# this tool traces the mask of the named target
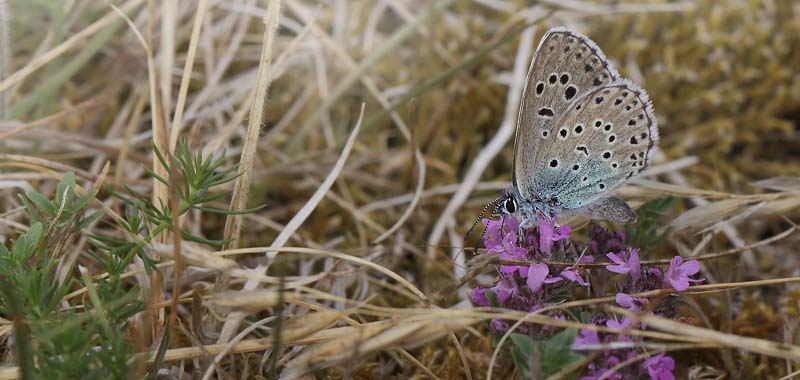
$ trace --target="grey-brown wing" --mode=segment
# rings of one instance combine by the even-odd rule
[[[658,140],[658,129],[652,106],[645,90],[627,79],[621,79],[616,82],[588,93],[576,101],[572,110],[557,120],[558,127],[553,137],[555,142],[542,147],[540,151],[547,164],[536,168],[534,175],[538,180],[534,189],[543,199],[551,199],[556,209],[572,210],[584,207],[608,195],[610,191],[643,170],[647,165]]]
[[[521,102],[515,141],[513,169],[514,184],[525,199],[532,199],[537,187],[536,168],[545,164],[543,147],[554,142],[557,123],[567,112],[571,112],[576,101],[590,92],[617,80],[619,75],[596,44],[585,36],[566,28],[559,27],[548,30],[543,37],[535,53],[529,68]]]
[[[585,215],[592,219],[605,220],[621,223],[635,223],[637,219],[636,215],[627,203],[618,197],[611,196],[602,197],[583,207],[573,210],[567,210],[560,215],[563,216],[569,216],[575,214]]]

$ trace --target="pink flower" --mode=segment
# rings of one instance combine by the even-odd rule
[[[616,264],[612,265],[607,265],[606,269],[612,272],[622,274],[626,274],[630,273],[632,281],[635,282],[639,280],[641,276],[641,268],[638,254],[639,249],[629,249],[619,254],[609,252],[606,256]]]
[[[626,308],[634,312],[641,312],[649,301],[645,298],[635,298],[627,294],[623,293],[617,293],[615,297],[615,301],[621,306]],[[641,323],[640,327],[644,328],[646,324]],[[624,325],[624,319],[623,322]]]
[[[492,319],[489,325],[491,329],[495,331],[502,332],[506,331],[509,327],[507,322],[501,319],[495,318],[493,319]]]
[[[506,278],[501,275],[500,279],[496,285],[490,289],[495,293],[497,301],[501,306],[515,293],[519,290],[516,283],[513,279]]]
[[[615,301],[621,306],[626,308],[631,311],[638,312],[642,311],[642,306],[647,303],[647,299],[643,298],[635,298],[627,294],[623,293],[617,293],[615,297]]]
[[[528,253],[527,249],[517,246],[517,235],[509,233],[503,239],[502,244],[488,250],[488,253],[498,253],[500,258],[504,260],[517,260],[521,261],[528,260]],[[521,277],[527,277],[527,267],[523,267],[510,265],[501,265],[499,269],[501,272],[509,274],[519,271]]]
[[[684,262],[680,256],[675,256],[671,261],[670,265],[665,275],[664,282],[664,287],[668,287],[670,286],[679,291],[683,291],[688,289],[690,282],[700,282],[702,279],[695,280],[688,277],[698,273],[700,269],[700,263],[696,260],[692,260]]]
[[[542,263],[534,263],[528,268],[527,285],[531,292],[536,292],[540,290],[544,284],[548,284],[558,282],[562,280],[560,278],[547,277],[549,273],[549,268],[546,264]]]
[[[634,325],[634,321],[626,317],[623,317],[621,323],[614,319],[610,319],[606,321],[606,326],[610,328],[620,330],[622,331],[630,329]],[[618,341],[623,342],[631,342],[631,338],[629,336],[622,334],[618,334]]]
[[[490,303],[485,293],[485,288],[477,287],[471,290],[471,297],[472,301],[476,306],[483,307],[489,307]]]
[[[560,277],[564,278],[566,280],[571,282],[575,282],[583,286],[589,286],[590,284],[583,279],[580,275],[577,268],[573,267],[568,267],[560,273]]]
[[[585,329],[581,329],[578,334],[575,338],[572,347],[573,350],[578,349],[584,346],[591,345],[595,345],[600,344],[600,340],[597,331],[593,330]]]
[[[483,219],[482,222],[486,227],[485,238],[483,243],[485,248],[490,251],[497,250],[501,250],[506,236],[513,234],[515,242],[519,231],[519,225],[517,219],[512,216],[506,216],[497,220],[487,219]]]
[[[662,353],[645,360],[642,364],[642,368],[646,370],[651,380],[674,380],[675,378],[673,372],[675,365],[674,359]]]
[[[610,328],[615,329],[624,330],[629,328],[634,324],[633,320],[630,319],[626,317],[623,317],[622,322],[618,322],[618,321],[614,319],[610,319],[606,322],[606,326]]]
[[[606,265],[606,269],[612,272],[622,274],[627,274],[630,270],[630,269],[623,259],[616,254],[609,252],[606,256],[616,264],[612,265]]]
[[[566,268],[561,272],[559,276],[564,279],[571,282],[575,282],[583,286],[589,286],[590,284],[583,278],[582,278],[578,269],[576,266],[571,266]],[[582,263],[589,263],[594,262],[594,256],[580,256],[577,261],[575,265]]]
[[[505,216],[498,220],[494,220],[484,219],[483,222],[486,227],[486,238],[483,245],[487,248],[486,254],[497,254],[502,260],[517,260],[521,261],[528,260],[528,250],[518,245],[519,224],[517,219],[511,216]],[[522,278],[527,277],[528,268],[510,265],[501,265],[499,269],[501,273],[512,274],[518,271]]]
[[[570,226],[566,225],[562,226],[556,226],[554,220],[537,214],[537,219],[539,230],[539,247],[542,252],[548,254],[552,251],[553,242],[569,238],[569,233],[571,230]]]
[[[502,224],[500,221],[489,219],[484,218],[481,222],[485,227],[485,237],[482,242],[484,246],[487,250],[491,250],[501,244],[502,238],[500,231]]]
[[[549,273],[549,269],[546,264],[538,263],[533,263],[529,268],[528,272],[527,281],[527,285],[531,292],[535,292],[539,290],[543,285],[545,279]]]
[[[513,279],[507,278],[501,274],[498,282],[492,288],[481,288],[479,287],[472,290],[471,295],[471,299],[475,305],[480,307],[499,306],[505,306],[505,303],[513,296],[519,294],[519,290],[517,284]],[[491,291],[494,295],[498,305],[492,305],[485,291]]]

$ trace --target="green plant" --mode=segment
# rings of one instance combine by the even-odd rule
[[[576,329],[565,329],[560,332],[545,339],[537,339],[527,335],[515,333],[511,335],[512,346],[511,357],[520,374],[519,379],[532,379],[542,375],[547,376],[552,375],[567,366],[583,358],[583,356],[572,351],[571,347],[576,335]]]
[[[87,212],[88,207],[97,195],[97,191],[86,192],[77,187],[74,173],[65,174],[51,197],[31,190],[18,196],[31,220],[27,230],[16,237],[9,248],[0,244],[1,315],[15,322],[17,363],[25,377],[48,379],[66,378],[101,379],[124,379],[138,376],[132,370],[136,366],[137,348],[132,343],[137,338],[129,335],[129,319],[145,309],[143,296],[137,284],[123,276],[136,257],[140,257],[147,271],[159,270],[145,248],[160,234],[173,228],[174,215],[182,215],[192,210],[226,214],[230,212],[205,205],[226,196],[226,192],[216,192],[212,188],[234,180],[237,166],[224,168],[225,155],[207,156],[191,153],[186,142],[181,141],[175,154],[167,158],[156,149],[156,157],[170,175],[169,179],[149,173],[159,181],[174,186],[178,207],[176,214],[165,204],[156,205],[148,198],[129,187],[123,192],[106,189],[109,193],[122,201],[125,207],[124,218],[105,221],[101,212]],[[82,254],[85,259],[76,271],[60,267],[68,264],[68,248],[74,248],[71,237],[83,234],[88,236],[91,244]],[[182,229],[181,238],[215,246],[221,246],[226,241],[203,238]],[[86,227],[96,221],[112,228],[104,228],[102,233],[86,232]],[[86,289],[85,298],[69,298],[68,293],[81,285]],[[59,281],[59,274],[66,270],[69,274]],[[103,274],[92,277],[89,272]]]

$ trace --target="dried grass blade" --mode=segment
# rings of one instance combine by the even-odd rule
[[[295,378],[302,375],[315,368],[320,368],[336,364],[354,357],[360,357],[383,350],[396,347],[407,347],[412,348],[439,338],[454,330],[463,328],[476,322],[478,318],[453,318],[444,320],[433,318],[418,320],[408,318],[381,325],[379,329],[374,326],[358,326],[362,331],[337,339],[325,342],[312,346],[288,364],[284,374],[289,378]]]
[[[767,201],[762,207],[755,213],[762,216],[769,215],[781,215],[797,209],[800,205],[800,194],[796,194],[785,198]]]
[[[427,8],[424,13],[411,22],[406,24],[391,35],[384,43],[358,64],[356,68],[347,74],[331,92],[325,100],[296,132],[288,144],[288,151],[295,151],[298,145],[309,131],[341,97],[351,87],[358,81],[367,70],[388,54],[395,51],[401,43],[414,35],[415,31],[434,17],[455,3],[455,0],[441,0]],[[288,2],[290,7],[294,5],[293,1]]]
[[[61,179],[63,175],[57,173],[63,173],[72,172],[82,179],[95,181],[97,176],[84,170],[55,161],[37,157],[13,154],[8,154],[0,153],[0,161],[6,161],[5,165],[13,166],[34,167],[37,171],[46,172],[43,168],[49,169],[54,171],[53,178]],[[19,165],[13,163],[19,163]]]
[[[236,211],[245,209],[252,179],[252,170],[258,143],[258,139],[263,117],[263,109],[268,96],[271,77],[270,72],[274,39],[279,25],[281,0],[271,0],[269,4],[263,19],[266,28],[263,35],[263,44],[255,90],[255,97],[251,104],[247,131],[239,162],[239,175],[236,180],[229,210]],[[225,246],[229,248],[236,248],[241,230],[242,215],[238,214],[228,215],[225,225],[224,239],[232,239],[231,243]]]
[[[161,11],[162,13],[160,35],[161,39],[159,47],[159,72],[163,80],[160,83],[161,95],[164,108],[168,113],[172,108],[171,104],[172,98],[172,83],[171,78],[175,55],[175,44],[176,26],[179,16],[177,10],[178,0],[163,0]]]
[[[748,206],[750,201],[746,199],[735,198],[737,199],[727,199],[694,208],[684,213],[674,220],[669,226],[675,231],[679,231],[687,229],[694,230],[701,229],[707,226],[718,223],[720,220],[724,220],[738,211]]]
[[[114,35],[120,25],[119,19],[108,27],[92,37],[82,49],[73,57],[68,61],[59,66],[57,70],[49,75],[43,82],[37,85],[34,91],[21,99],[15,101],[13,105],[8,111],[8,118],[15,119],[28,112],[38,104],[45,98],[53,95],[61,86],[67,82],[81,70],[106,44]]]
[[[498,130],[489,142],[478,154],[472,162],[456,192],[451,198],[434,225],[428,239],[427,255],[430,260],[435,257],[435,250],[443,235],[447,222],[458,209],[464,204],[486,168],[497,154],[503,149],[513,134],[516,124],[520,98],[531,52],[533,46],[534,28],[528,28],[521,33],[519,45],[516,55],[511,84],[508,90],[504,118]]]
[[[9,30],[10,18],[6,1],[0,1],[0,80],[7,78],[10,71],[11,54],[11,50],[9,34]],[[10,103],[10,93],[7,92],[0,94],[0,120],[7,120],[7,113]]]
[[[719,231],[729,225],[731,226],[743,221],[764,207],[765,202],[760,202],[755,204],[747,206],[742,210],[737,212],[733,215],[725,219],[721,219],[715,223],[708,227],[704,228],[697,233],[702,234],[711,231]]]
[[[182,118],[191,77],[201,30],[207,6],[207,0],[199,0],[198,7],[196,12],[185,63],[172,124],[170,133],[169,146],[169,154],[174,153],[182,123]],[[169,77],[161,79],[165,82],[169,82]]]
[[[35,59],[0,83],[0,92],[6,91],[9,87],[19,82],[51,61],[75,46],[81,44],[90,36],[114,22],[117,18],[116,11],[111,11],[97,21],[66,40],[51,50]],[[144,0],[132,0],[118,8],[123,12],[127,12],[144,3]]]
[[[276,291],[260,289],[258,290],[242,292],[236,291],[222,292],[214,294],[204,303],[209,307],[214,309],[219,313],[228,313],[232,311],[243,312],[249,314],[253,314],[276,306],[279,302],[279,295]],[[290,297],[292,295],[285,295]]]
[[[653,191],[658,192],[658,196],[700,197],[707,197],[711,196],[722,197],[729,195],[721,192],[699,189],[681,185],[669,184],[661,182],[639,178],[635,178],[630,181],[630,185],[636,185],[647,190],[652,194]],[[629,186],[627,190],[630,191],[635,191]]]
[[[309,200],[290,221],[280,233],[271,246],[271,248],[276,248],[283,247],[288,240],[302,224],[316,207],[336,180],[341,172],[353,146],[360,130],[363,119],[365,105],[362,103],[361,109],[358,120],[345,145],[339,158],[332,169],[330,173]],[[241,323],[243,316],[237,313],[227,320],[221,331],[218,342],[227,342]],[[248,280],[244,286],[244,290],[254,290],[258,285],[260,281],[255,280]],[[261,275],[265,272],[266,268],[263,264],[253,270]],[[266,252],[268,258],[272,257],[277,253],[273,252]]]
[[[347,334],[343,334],[334,339],[330,339],[311,346],[293,360],[286,364],[286,368],[282,374],[282,378],[292,379],[307,373],[310,369],[319,368],[327,363],[332,363],[341,360],[342,354],[347,358],[357,353],[361,354],[364,352],[361,348],[362,343],[381,333],[392,327],[392,325],[385,323],[369,323],[358,326],[349,328],[351,331]]]
[[[610,306],[609,309],[614,312],[623,315],[636,321],[644,322],[649,327],[683,336],[700,338],[719,343],[726,346],[764,355],[795,360],[800,360],[800,346],[793,345],[782,342],[777,342],[761,339],[726,333],[706,328],[699,327],[650,314],[639,314],[617,307]]]
[[[284,322],[284,330],[283,335],[285,341],[294,341],[306,337],[323,330],[327,327],[336,322],[347,317],[352,312],[345,310],[329,310],[325,311],[314,312],[298,317],[292,318]]]
[[[373,240],[373,244],[379,243],[393,234],[406,222],[413,212],[421,198],[425,183],[426,171],[425,159],[409,128],[396,111],[391,111],[393,104],[382,94],[377,85],[366,73],[362,73],[360,79],[365,88],[371,93],[390,116],[403,136],[409,143],[412,150],[417,170],[417,181],[410,203],[395,223]],[[310,30],[330,49],[347,65],[349,70],[358,70],[358,65],[352,57],[331,37],[321,28],[316,25],[314,19],[301,10],[296,3],[290,3],[302,18],[306,25],[301,34]]]
[[[786,176],[782,177],[775,177],[763,180],[757,181],[752,183],[753,186],[759,187],[765,189],[779,191],[800,191],[800,177],[789,177]]]

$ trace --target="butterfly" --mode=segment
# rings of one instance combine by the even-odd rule
[[[610,194],[612,190],[638,174],[647,167],[658,142],[658,130],[653,107],[646,91],[634,82],[621,76],[613,67],[596,43],[583,35],[564,27],[556,27],[547,31],[541,40],[530,64],[521,100],[514,146],[513,185],[495,203],[495,213],[515,216],[521,221],[520,228],[527,228],[534,224],[538,214],[549,218],[582,214],[593,218],[625,223],[635,222],[636,215],[625,201]]]

